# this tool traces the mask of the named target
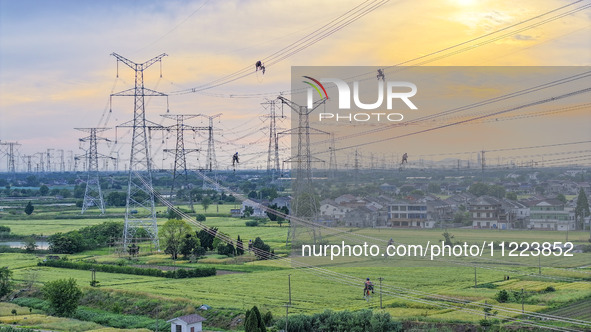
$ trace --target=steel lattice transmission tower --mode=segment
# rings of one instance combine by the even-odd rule
[[[36,171],[39,172],[43,173],[45,172],[44,163],[44,157],[45,153],[41,152],[38,152],[34,154],[39,156],[39,163],[37,164]]]
[[[85,193],[81,213],[82,215],[89,207],[98,206],[102,216],[105,212],[105,206],[102,191],[100,185],[98,163],[99,156],[103,158],[110,158],[98,153],[98,140],[110,141],[107,139],[102,137],[98,137],[96,133],[104,132],[110,128],[75,128],[75,129],[90,134],[86,137],[78,139],[80,142],[84,142],[90,144],[85,155],[87,162],[86,161],[87,169],[87,179]]]
[[[51,151],[55,150],[53,149],[49,149],[49,147],[46,151],[46,158],[47,156],[46,163],[46,171],[48,172],[52,172],[51,157]]]
[[[204,128],[186,125],[183,121],[200,116],[198,115],[184,115],[166,114],[160,116],[177,121],[175,125],[164,127],[165,130],[176,132],[176,149],[164,149],[164,152],[170,153],[174,153],[175,157],[173,172],[173,179],[171,187],[171,196],[173,195],[175,186],[179,177],[183,177],[183,185],[188,185],[188,176],[186,162],[186,156],[187,154],[200,151],[197,149],[186,149],[184,143],[184,131],[188,130],[195,131]]]
[[[263,107],[269,111],[269,115],[261,116],[269,119],[269,142],[268,146],[267,167],[267,172],[280,172],[278,138],[276,120],[278,118],[282,119],[285,118],[283,114],[279,115],[277,114],[276,107],[277,100],[270,100],[262,103]]]
[[[334,134],[329,134],[331,135],[330,142],[329,150],[330,154],[329,161],[329,172],[328,177],[330,178],[334,178],[336,177],[337,165],[336,156],[335,143]]]
[[[126,250],[139,228],[146,229],[156,249],[159,248],[158,232],[152,183],[151,166],[151,160],[148,141],[148,123],[159,126],[146,120],[144,96],[166,96],[168,95],[144,87],[144,71],[162,59],[166,54],[161,54],[143,63],[136,63],[116,53],[111,53],[117,59],[117,63],[122,62],[135,72],[135,87],[110,95],[114,96],[134,96],[134,116],[132,120],[117,127],[132,127],[132,138],[129,162],[128,189],[126,203],[125,221],[123,239],[123,249]]]
[[[221,113],[211,116],[200,114],[199,116],[206,117],[209,121],[209,126],[203,128],[208,131],[208,143],[206,159],[206,164],[205,169],[211,172],[213,169],[217,169],[217,161],[215,153],[214,129],[213,122],[214,119],[224,114]]]
[[[63,149],[59,149],[58,151],[60,154],[60,158],[59,171],[63,173],[64,172],[66,171],[65,162],[65,153]]]
[[[23,160],[26,164],[27,173],[31,173],[32,171],[32,158],[35,156],[33,155],[26,155],[22,156]]]
[[[14,174],[16,171],[16,166],[15,159],[16,161],[15,150],[15,146],[17,146],[22,145],[17,142],[0,142],[0,146],[1,145],[7,146],[6,154],[7,158],[7,168],[8,172]]]
[[[293,188],[293,197],[290,215],[302,220],[309,221],[308,228],[311,232],[313,242],[316,243],[321,234],[312,223],[316,220],[319,214],[319,203],[312,187],[312,162],[323,162],[322,160],[311,155],[310,142],[310,134],[329,134],[329,133],[310,127],[309,116],[312,112],[325,102],[326,98],[315,101],[311,109],[306,106],[301,106],[279,95],[278,99],[291,108],[298,118],[297,127],[291,129],[281,134],[296,134],[295,153],[286,161],[295,164],[295,178],[293,174],[294,167],[292,165]],[[292,221],[289,230],[293,244],[296,234],[296,225]]]

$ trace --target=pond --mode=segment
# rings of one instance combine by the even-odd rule
[[[0,241],[0,246],[7,246],[13,248],[22,248],[25,246],[25,242],[19,241]],[[36,241],[37,249],[46,250],[47,250],[49,245],[47,241]]]

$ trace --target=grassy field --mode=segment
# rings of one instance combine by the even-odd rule
[[[523,292],[528,294],[525,309],[531,311],[542,311],[574,303],[589,301],[591,297],[591,270],[588,266],[591,261],[591,253],[575,254],[573,258],[553,257],[498,257],[426,259],[395,259],[383,265],[383,260],[368,260],[361,264],[329,262],[321,270],[293,267],[288,260],[257,261],[251,253],[235,259],[213,254],[194,263],[184,260],[172,261],[169,256],[158,252],[149,253],[146,246],[136,261],[129,262],[116,255],[112,249],[103,248],[67,256],[75,260],[91,259],[103,263],[119,263],[160,266],[191,267],[205,266],[233,272],[211,277],[191,279],[175,279],[96,272],[101,290],[122,292],[172,301],[181,299],[196,306],[207,304],[220,309],[241,312],[255,305],[280,317],[284,314],[284,305],[288,300],[288,275],[291,275],[292,306],[289,313],[314,313],[329,308],[336,310],[352,310],[379,307],[378,278],[383,278],[382,299],[385,310],[395,318],[433,322],[462,322],[477,323],[482,317],[481,307],[471,314],[432,297],[445,296],[456,299],[520,309],[521,303],[497,303],[494,298],[500,290]],[[220,216],[234,206],[220,206],[220,215],[216,214],[215,206],[211,206],[205,224],[213,227],[235,239],[239,234],[245,243],[259,236],[279,254],[286,254],[289,249],[285,244],[288,228],[271,222],[255,227],[247,227],[244,219]],[[397,244],[422,244],[442,242],[444,230],[376,229],[333,229],[322,231],[323,240],[333,242],[343,239],[384,243],[392,237]],[[63,278],[74,278],[84,289],[89,289],[90,272],[37,266],[39,258],[29,254],[0,254],[0,266],[7,266],[13,270],[16,282],[24,284],[34,279],[37,285]],[[529,231],[502,231],[459,229],[449,229],[454,241],[478,244],[484,241],[564,242],[566,234],[561,232]],[[0,220],[0,225],[7,225],[17,234],[52,234],[76,229],[110,220],[97,218],[62,220],[10,220],[5,217]],[[369,303],[362,298],[362,283],[367,276],[373,279],[377,287],[373,298]],[[569,240],[576,244],[587,244],[588,232],[569,232]],[[478,284],[486,287],[474,288],[475,265]],[[542,268],[542,277],[536,276],[539,264]],[[122,209],[111,209],[109,213],[121,213]],[[576,306],[568,312],[586,310]],[[85,328],[99,330],[101,326],[86,326]],[[162,226],[166,219],[159,219],[158,223]],[[504,280],[507,274],[511,274],[511,280]],[[34,319],[52,320],[38,316]],[[545,292],[551,286],[555,291]],[[335,234],[344,231],[350,234]]]
[[[98,324],[73,319],[48,316],[37,310],[29,311],[29,308],[23,307],[10,303],[4,303],[0,302],[0,327],[2,324],[11,325],[15,324],[20,327],[24,327],[36,329],[67,331],[81,331],[104,332],[148,332],[151,330],[143,329],[119,329],[102,326]],[[17,315],[12,315],[12,310],[16,310]]]

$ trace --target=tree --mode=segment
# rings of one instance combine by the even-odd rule
[[[83,294],[76,284],[76,281],[72,278],[69,279],[60,279],[55,281],[47,282],[44,286],[42,290],[45,297],[49,302],[51,307],[56,315],[68,317],[72,315],[78,307],[78,303]]]
[[[244,217],[248,217],[254,214],[254,208],[251,206],[245,206],[243,212]]]
[[[582,230],[584,227],[584,218],[590,216],[591,213],[587,196],[583,188],[580,188],[575,209],[575,221],[578,225],[576,226]],[[576,221],[579,220],[579,222]]]
[[[439,184],[435,183],[429,183],[427,190],[427,192],[434,194],[437,194],[441,192],[441,188]]]
[[[160,233],[164,240],[166,249],[165,248],[165,253],[170,254],[173,259],[177,259],[181,246],[183,240],[186,235],[191,232],[190,226],[183,220],[171,219],[166,222],[162,227]]]
[[[180,254],[182,254],[185,260],[192,255],[197,256],[201,256],[202,250],[200,239],[198,237],[191,234],[186,234],[182,242],[180,250]]]
[[[260,312],[256,306],[253,306],[252,309],[247,311],[246,314],[244,326],[245,328],[245,332],[266,332],[266,328],[262,318]]]
[[[444,244],[449,246],[453,246],[453,244],[452,240],[454,237],[454,235],[450,234],[446,229],[445,231],[442,235],[444,236]]]
[[[9,293],[12,289],[12,271],[11,271],[6,267],[1,267],[0,270],[0,297],[2,297]]]
[[[26,252],[34,252],[37,248],[36,240],[32,237],[26,237],[24,241],[24,248]]]
[[[556,196],[556,199],[560,201],[564,204],[568,203],[567,202],[567,200],[564,194],[561,193]]]
[[[495,298],[498,302],[503,303],[508,302],[509,300],[509,293],[505,290],[500,290],[497,294]]]
[[[264,241],[259,237],[257,237],[254,242],[253,245],[254,248],[259,249],[254,252],[256,256],[260,259],[269,259],[269,257],[271,250],[270,246],[264,243]]]
[[[31,201],[29,201],[24,210],[24,211],[27,215],[31,215],[32,214],[34,210],[34,206],[32,205]]]
[[[204,212],[206,212],[208,207],[209,207],[211,203],[211,198],[210,200],[209,196],[202,197],[201,204],[204,210]]]
[[[484,183],[475,183],[469,186],[468,192],[474,195],[479,197],[480,196],[486,195],[488,192],[488,185]]]
[[[50,250],[55,253],[67,254],[71,254],[76,253],[82,251],[84,247],[83,242],[83,238],[81,234],[77,231],[73,231],[66,233],[57,233],[49,237],[48,241]]]
[[[125,206],[126,204],[126,194],[127,193],[114,191],[109,193],[106,197],[106,201],[107,205],[112,206]]]
[[[517,194],[514,192],[507,192],[505,196],[506,198],[510,200],[517,201],[518,197],[517,199]]]
[[[46,196],[49,192],[50,191],[47,185],[42,185],[39,190],[40,195],[42,196]]]
[[[244,249],[243,242],[239,235],[238,234],[237,240],[236,251],[236,255],[239,256],[244,254]]]
[[[218,228],[214,227],[208,230],[203,229],[196,233],[201,243],[201,246],[207,250],[213,250],[214,248],[213,244],[215,237],[217,233],[217,229]]]

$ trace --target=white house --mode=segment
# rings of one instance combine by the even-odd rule
[[[241,215],[244,215],[246,207],[251,207],[253,211],[253,213],[249,216],[254,217],[260,217],[262,218],[267,217],[265,210],[265,206],[267,206],[269,201],[263,200],[260,201],[256,199],[247,199],[242,202],[241,210],[240,208]]]
[[[202,328],[202,322],[206,320],[206,319],[196,314],[191,314],[171,319],[166,322],[171,323],[171,332],[199,332],[203,331]]]
[[[330,218],[328,219],[339,221],[343,219],[343,218],[352,208],[345,206],[339,204],[334,201],[328,200],[322,200],[320,207],[320,215],[325,218]]]

